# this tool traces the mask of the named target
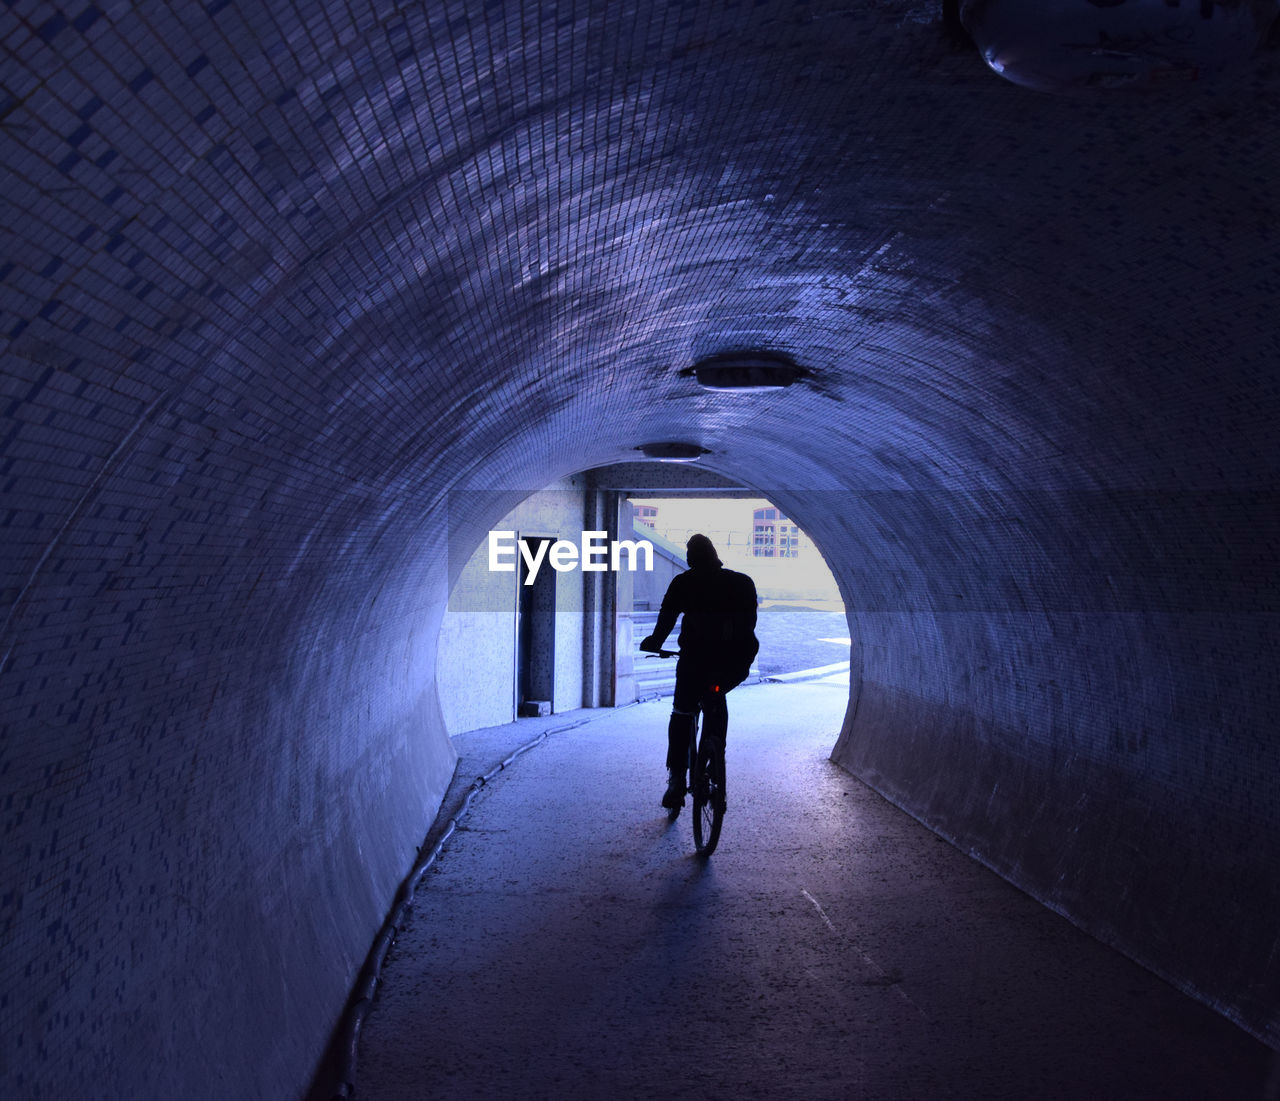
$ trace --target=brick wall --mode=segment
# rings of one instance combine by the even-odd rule
[[[0,9],[0,721],[3,1088],[13,1096],[288,1096],[302,1093],[360,961],[433,812],[451,763],[434,688],[435,635],[448,593],[445,500],[457,487],[526,493],[659,439],[701,443],[707,465],[768,495],[811,530],[845,588],[863,663],[842,758],[984,859],[1274,1041],[1274,799],[1276,422],[1277,150],[1265,108],[1280,92],[1274,65],[1251,68],[1234,89],[1099,103],[1052,100],[1004,84],[942,34],[933,7],[908,0],[602,5],[501,4],[75,3],[17,0]],[[785,351],[813,374],[786,392],[752,398],[706,395],[678,372],[701,356],[744,345]],[[807,510],[800,491],[890,494],[874,502]],[[1208,511],[1147,507],[1193,490]],[[1191,951],[1230,924],[1230,949]]]

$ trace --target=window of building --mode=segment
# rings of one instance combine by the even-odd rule
[[[754,557],[780,557],[793,558],[799,556],[800,542],[799,527],[793,524],[776,508],[760,508],[753,511],[753,536],[752,553]]]

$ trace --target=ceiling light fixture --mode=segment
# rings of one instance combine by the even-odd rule
[[[723,392],[746,392],[787,388],[798,378],[806,377],[807,373],[789,358],[779,353],[763,351],[721,353],[704,358],[693,366],[679,372],[683,377],[693,376],[703,388]]]
[[[636,448],[644,454],[646,458],[670,462],[687,462],[696,460],[710,451],[696,444],[685,442],[665,441],[644,444]]]
[[[1274,0],[1258,3],[1222,0],[1183,3],[1178,0],[958,0],[959,20],[980,51],[988,66],[1007,80],[1042,92],[1081,95],[1119,89],[1152,89],[1216,77],[1249,57],[1264,39],[1278,12]]]

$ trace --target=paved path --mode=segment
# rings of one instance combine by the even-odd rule
[[[693,857],[687,812],[672,826],[659,807],[667,702],[589,714],[588,724],[554,734],[488,785],[420,888],[409,925],[390,953],[376,1004],[364,1027],[355,1092],[356,1099],[472,1098],[906,1099],[1261,1099],[1272,1066],[1270,1053],[1246,1034],[1071,927],[927,831],[827,760],[845,706],[847,680],[745,687],[730,696],[729,811],[720,848],[708,862]]]

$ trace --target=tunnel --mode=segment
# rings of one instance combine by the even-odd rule
[[[833,760],[983,865],[1269,1045],[1280,1049],[1277,445],[1277,61],[1267,40],[1231,70],[1144,89],[1061,95],[1001,80],[944,4],[889,0],[367,2],[14,0],[0,10],[0,187],[1,786],[4,1082],[13,1097],[301,1097],[455,768],[437,675],[437,642],[465,551],[530,494],[674,443],[696,450],[693,466],[773,500],[808,531],[838,578],[851,636],[849,703]],[[738,392],[701,386],[692,368],[717,357],[766,356],[797,368],[789,386]]]

